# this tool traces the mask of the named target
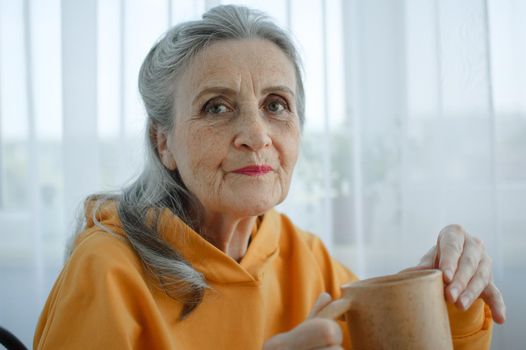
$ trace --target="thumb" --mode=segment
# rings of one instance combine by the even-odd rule
[[[308,315],[307,319],[310,319],[315,317],[321,309],[322,309],[332,301],[332,297],[326,292],[322,292],[318,297],[316,301]]]
[[[339,320],[350,308],[351,304],[351,300],[347,298],[342,298],[331,302],[327,305],[320,311],[315,316],[319,318],[324,318],[332,320]]]

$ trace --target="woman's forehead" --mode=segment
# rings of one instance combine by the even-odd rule
[[[291,61],[279,47],[270,41],[262,39],[240,39],[238,40],[226,40],[213,43],[208,47],[200,51],[187,67],[181,77],[184,88],[188,88],[195,93],[216,86],[221,86],[235,90],[239,90],[244,79],[250,78],[257,86],[253,87],[263,90],[271,86],[288,87],[291,91],[295,91],[296,80],[294,67]]]

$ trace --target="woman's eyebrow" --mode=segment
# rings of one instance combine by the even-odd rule
[[[265,94],[270,92],[274,92],[279,91],[287,93],[295,97],[295,95],[293,91],[288,87],[284,85],[280,85],[276,86],[273,86],[267,87],[261,91],[263,92],[261,93]]]
[[[220,86],[213,86],[209,87],[206,87],[197,94],[192,101],[192,104],[195,104],[203,95],[211,93],[227,95],[237,95],[238,93],[237,91],[231,88]]]
[[[209,86],[211,87],[206,87],[197,94],[192,101],[192,104],[196,104],[196,103],[203,95],[211,93],[217,94],[230,95],[235,95],[239,93],[236,90],[228,87],[220,86]],[[288,87],[284,85],[279,85],[275,86],[265,87],[260,93],[265,94],[272,92],[277,92],[281,91],[289,94],[293,97],[295,97],[294,92]]]

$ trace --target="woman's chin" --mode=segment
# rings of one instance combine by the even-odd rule
[[[232,214],[236,214],[238,216],[258,216],[263,214],[267,212],[276,206],[281,201],[277,199],[271,200],[268,198],[256,198],[252,197],[250,198],[239,198],[233,202],[228,205],[228,209]]]
[[[270,210],[275,206],[274,204],[270,205],[266,205],[259,203],[255,204],[247,204],[239,206],[235,209],[237,209],[236,212],[237,212],[239,216],[257,216],[262,215],[269,211]]]
[[[250,186],[240,186],[225,188],[207,200],[202,201],[204,208],[208,211],[222,213],[229,216],[240,217],[258,216],[267,212],[283,201],[287,195],[283,190],[283,186]]]

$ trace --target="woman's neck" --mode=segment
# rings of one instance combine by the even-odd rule
[[[220,214],[208,214],[205,217],[204,223],[202,226],[203,235],[208,240],[216,247],[235,260],[239,262],[247,252],[248,246],[252,232],[257,220],[257,216],[253,216],[242,218],[235,218]]]

